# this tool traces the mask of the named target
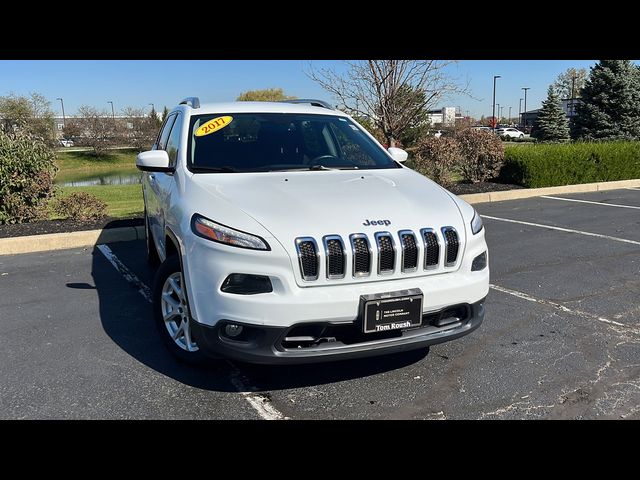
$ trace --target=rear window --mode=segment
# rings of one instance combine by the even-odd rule
[[[195,116],[190,119],[188,154],[189,169],[196,172],[216,171],[225,172],[260,172],[265,171],[319,169],[323,167],[341,169],[366,169],[399,168],[397,164],[351,120],[343,117],[324,115],[263,113],[218,113]]]

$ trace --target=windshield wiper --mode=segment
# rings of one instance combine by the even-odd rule
[[[274,172],[281,171],[279,172],[300,171],[328,171],[343,170],[347,170],[358,169],[358,167],[353,167],[349,166],[343,167],[328,167],[319,164],[315,164],[310,166],[276,169],[269,170],[270,172]]]
[[[196,166],[192,166],[191,169],[194,173],[234,173],[238,171],[232,167],[228,166],[218,167]]]

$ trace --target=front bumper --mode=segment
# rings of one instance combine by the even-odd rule
[[[360,322],[340,323],[323,322],[312,325],[324,332],[329,332],[330,337],[325,337],[317,344],[297,347],[290,342],[285,341],[289,334],[301,325],[307,328],[310,324],[298,324],[288,327],[281,327],[239,323],[245,326],[247,335],[241,342],[228,339],[222,332],[228,322],[222,321],[211,327],[195,321],[191,322],[192,335],[203,353],[217,358],[222,357],[250,363],[273,364],[294,364],[333,361],[366,357],[400,352],[418,349],[455,339],[470,333],[481,325],[484,317],[484,299],[472,304],[461,304],[423,314],[423,325],[417,328],[380,334],[360,334]],[[440,327],[436,326],[449,311],[458,313],[465,311],[464,318],[460,313],[459,321]]]

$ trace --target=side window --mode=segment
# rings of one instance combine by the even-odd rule
[[[168,138],[175,119],[177,114],[173,114],[168,116],[162,129],[158,137],[158,141],[156,143],[156,150],[165,150]]]
[[[178,151],[179,147],[181,130],[181,117],[179,113],[175,120],[168,139],[165,150],[167,151],[169,157],[170,165],[171,166],[175,167],[177,160]]]
[[[339,144],[343,157],[350,162],[358,166],[365,167],[375,165],[375,161],[371,157],[362,147],[347,135],[346,131],[339,128],[335,125],[331,124],[332,130]],[[349,126],[353,130],[350,135],[363,135],[354,127]]]

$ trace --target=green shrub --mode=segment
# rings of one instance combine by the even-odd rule
[[[107,204],[90,193],[84,192],[75,192],[58,199],[53,202],[52,207],[55,213],[63,217],[81,221],[93,220],[105,217],[107,213]]]
[[[55,150],[46,145],[44,141],[24,131],[8,132],[0,130],[0,224],[7,223],[20,223],[40,219],[46,217],[48,200],[54,195],[54,188],[53,181],[57,168],[55,164]]]
[[[525,147],[509,146],[505,147],[505,164],[500,174],[501,181],[532,188],[640,178],[640,142],[619,141],[617,142],[581,142],[566,144],[536,144]]]
[[[411,167],[446,188],[450,187],[453,183],[453,175],[460,163],[460,155],[458,145],[455,139],[447,137],[425,137],[414,147]]]
[[[474,183],[488,180],[497,176],[502,166],[504,159],[504,148],[501,140],[495,134],[472,129],[466,129],[456,135],[461,158],[459,169],[464,180]]]

